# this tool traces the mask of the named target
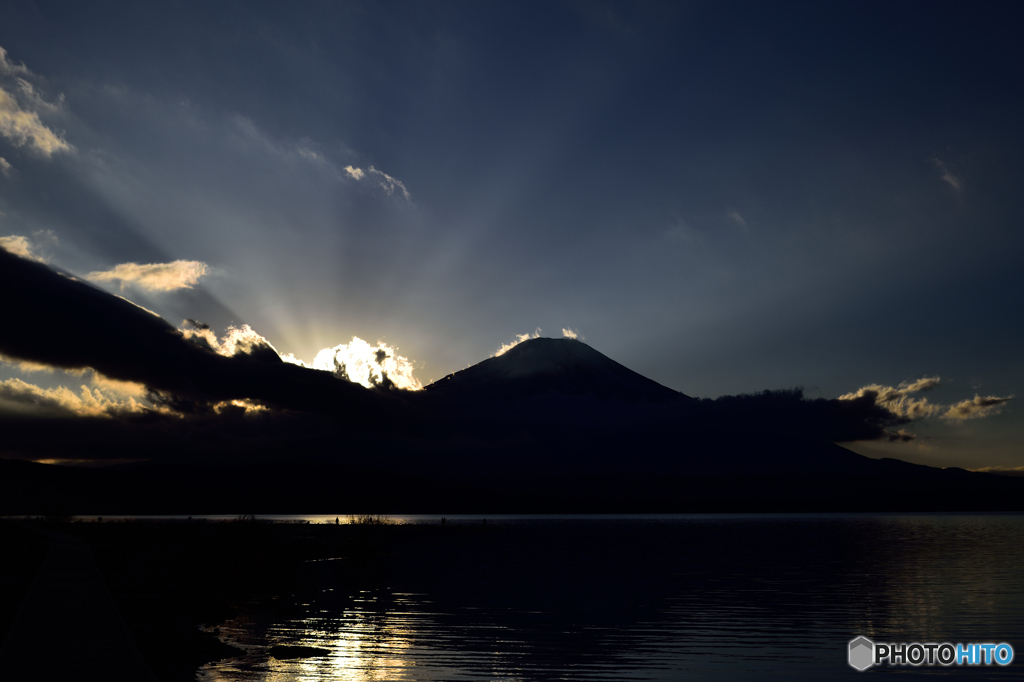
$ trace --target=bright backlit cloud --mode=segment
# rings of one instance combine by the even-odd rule
[[[920,419],[941,414],[945,408],[940,405],[930,403],[927,398],[914,398],[913,394],[933,389],[940,384],[940,377],[926,377],[913,382],[904,382],[896,387],[885,386],[874,384],[862,387],[858,391],[840,396],[838,400],[850,400],[873,397],[874,403],[885,408],[899,417],[913,420]]]
[[[579,336],[577,331],[567,328],[563,328],[562,333],[563,337],[573,339],[578,339]]]
[[[412,362],[397,353],[396,349],[380,341],[375,346],[354,336],[350,343],[324,349],[318,353],[312,364],[312,368],[331,372],[340,377],[369,388],[375,386],[386,386],[389,382],[397,388],[407,390],[420,390],[423,386],[413,375],[414,367]],[[287,362],[306,365],[292,356],[282,358]]]
[[[132,395],[122,398],[111,396],[100,387],[90,388],[83,384],[77,393],[67,387],[43,388],[16,378],[0,382],[0,405],[7,409],[35,413],[69,413],[79,416],[97,416],[110,417],[129,412],[140,412],[149,408],[136,400]]]
[[[528,333],[518,334],[512,342],[506,344],[502,344],[491,357],[499,357],[518,344],[530,339],[538,338],[542,330],[538,327],[532,334]]]
[[[44,262],[42,258],[37,255],[33,252],[33,245],[27,237],[19,235],[12,235],[4,237],[0,237],[0,248],[20,257],[40,262]]]
[[[231,326],[219,339],[209,326],[192,320],[186,320],[180,329],[185,337],[224,356],[234,356],[268,350],[274,352],[283,362],[307,368],[330,372],[336,376],[366,387],[393,385],[397,388],[407,390],[421,390],[422,384],[413,376],[414,366],[411,361],[397,353],[396,349],[380,341],[375,346],[355,336],[350,343],[320,350],[312,363],[307,363],[290,353],[282,354],[267,340],[246,324],[237,327]]]
[[[0,135],[18,147],[26,147],[39,154],[48,157],[57,152],[71,150],[71,146],[56,133],[45,125],[40,119],[39,110],[55,110],[56,106],[45,102],[27,79],[32,73],[23,65],[15,65],[8,60],[6,51],[0,48],[0,76],[4,77],[4,83],[0,85]]]
[[[163,292],[192,287],[208,272],[208,265],[198,261],[178,260],[168,263],[156,263],[146,264],[126,263],[115,266],[112,270],[92,272],[85,277],[92,281],[120,281],[122,290],[129,284],[151,292]]]
[[[232,356],[242,353],[250,353],[259,346],[273,347],[270,343],[247,324],[243,324],[239,327],[229,326],[221,340],[221,346],[218,351],[223,355]]]
[[[344,167],[345,172],[352,178],[356,180],[361,180],[365,176],[365,172],[361,169],[349,165]]]
[[[1002,406],[1014,397],[976,396],[951,405],[930,402],[927,398],[917,397],[913,394],[931,390],[941,384],[940,377],[926,377],[912,382],[904,382],[895,387],[874,384],[863,387],[857,391],[840,396],[838,400],[868,400],[890,412],[897,417],[906,420],[917,420],[933,417],[938,417],[947,421],[960,422],[998,414]],[[906,432],[900,431],[890,435],[890,440],[911,440],[914,436]]]
[[[224,356],[230,357],[240,354],[251,354],[255,351],[262,349],[268,349],[281,356],[269,341],[246,324],[238,326],[229,326],[219,339],[216,334],[208,325],[190,319],[184,321],[179,329],[186,338],[201,346]]]
[[[142,384],[135,382],[118,380],[110,378],[98,372],[92,371],[91,383],[97,388],[108,394],[112,393],[124,397],[144,398],[147,392],[146,387]]]

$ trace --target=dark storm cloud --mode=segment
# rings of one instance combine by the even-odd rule
[[[4,437],[0,442],[0,457],[23,459],[67,459],[71,454],[75,459],[105,461],[124,459],[161,460],[191,460],[208,463],[224,460],[252,461],[265,457],[298,457],[336,450],[342,435],[339,423],[344,421],[314,414],[279,411],[254,414],[239,406],[226,406],[216,411],[194,402],[179,400],[177,407],[196,408],[193,412],[176,413],[149,411],[120,414],[115,420],[105,416],[72,416],[55,405],[52,410],[8,417],[0,412]]]
[[[691,407],[696,430],[720,433],[723,439],[733,437],[737,433],[784,436],[808,440],[839,442],[882,439],[890,436],[888,429],[908,423],[910,419],[892,412],[869,396],[849,400],[805,398],[801,389],[789,389],[734,396],[725,396],[712,400],[701,400]]]
[[[149,311],[40,264],[0,250],[0,291],[4,291],[8,329],[0,338],[0,355],[65,368],[92,368],[109,378],[140,383],[157,392],[195,403],[212,403],[247,398],[268,405],[313,410],[371,408],[371,393],[355,385],[338,381],[329,374],[284,363],[273,350],[258,344],[240,347],[232,357],[226,357],[185,339],[183,333]]]

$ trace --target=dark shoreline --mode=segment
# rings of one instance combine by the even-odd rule
[[[444,469],[430,475],[354,467],[337,463],[305,461],[255,463],[246,466],[145,464],[123,469],[95,469],[41,464],[0,458],[0,515],[66,516],[83,514],[136,516],[182,513],[218,515],[237,513],[287,514],[291,513],[334,514],[340,507],[351,513],[437,513],[441,514],[574,513],[867,512],[1003,512],[1024,510],[1024,478],[921,466],[893,460],[871,460],[871,473],[800,473],[772,472],[731,474],[688,472],[634,474],[616,473],[475,474],[469,466],[454,474]]]

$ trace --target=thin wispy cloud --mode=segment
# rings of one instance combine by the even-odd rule
[[[994,396],[976,396],[972,399],[968,399],[952,405],[941,415],[944,419],[955,421],[962,421],[990,416],[999,413],[1001,409],[1013,396],[1002,397]]]
[[[698,235],[691,225],[680,217],[676,217],[674,224],[663,231],[664,237],[671,241],[683,243],[691,243],[695,241]]]
[[[349,177],[358,181],[368,177],[372,177],[376,180],[376,184],[386,192],[389,196],[394,194],[397,190],[407,201],[411,199],[410,194],[402,181],[399,180],[390,175],[371,166],[365,172],[363,169],[350,165],[346,165],[343,170]]]
[[[948,167],[946,163],[937,158],[932,161],[939,170],[941,174],[940,178],[952,187],[956,191],[961,193],[963,185],[961,178],[953,173]]]
[[[747,229],[747,222],[739,212],[734,209],[730,209],[726,212],[726,216],[733,221],[742,228]]]
[[[292,163],[298,159],[313,165],[337,179],[349,179],[361,181],[373,178],[377,186],[390,196],[397,192],[407,200],[411,200],[411,195],[402,181],[372,166],[366,169],[350,165],[339,167],[327,154],[316,150],[320,147],[316,142],[308,137],[295,141],[277,139],[258,127],[255,121],[246,117],[236,117],[233,122],[233,133],[246,142],[247,146],[261,148],[267,153],[285,163]]]
[[[29,81],[19,78],[17,81],[17,91],[24,105],[27,105],[29,109],[39,112],[40,111],[51,113],[55,113],[59,111],[64,99],[63,94],[58,97],[56,102],[48,102],[36,89]]]
[[[130,285],[152,292],[164,292],[191,288],[210,270],[206,264],[198,261],[179,260],[168,263],[156,263],[144,264],[128,263],[120,264],[109,270],[89,273],[85,278],[95,282],[120,282],[122,290]]]
[[[292,163],[296,160],[301,160],[318,168],[337,179],[349,179],[361,181],[373,178],[377,186],[390,196],[398,192],[407,201],[411,200],[411,195],[402,181],[372,166],[366,169],[350,165],[339,167],[325,154],[314,149],[316,142],[308,138],[303,138],[297,142],[277,139],[260,129],[254,121],[245,117],[236,117],[233,127],[236,134],[246,141],[249,146],[260,148],[283,162]]]
[[[0,173],[5,177],[10,177],[13,171],[13,166],[4,158],[0,156]]]
[[[984,467],[972,470],[979,472],[996,474],[1010,476],[1015,476],[1024,477],[1024,466],[1015,467],[993,466],[988,467]]]
[[[410,195],[405,186],[401,181],[389,175],[370,166],[369,172],[377,178],[379,187],[382,187],[387,194],[392,195],[396,189],[400,191],[403,196],[406,200],[410,200]]]
[[[18,77],[26,77],[32,74],[24,63],[16,64],[9,59],[6,49],[0,46],[0,75]]]

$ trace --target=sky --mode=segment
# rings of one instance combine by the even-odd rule
[[[692,396],[712,397],[800,387],[808,397],[855,396],[866,388],[914,413],[913,438],[849,444],[859,452],[941,466],[1024,468],[1024,421],[1016,397],[1024,396],[1022,231],[1024,52],[1017,33],[1021,13],[1013,3],[448,2],[126,3],[1,2],[0,38],[0,246],[93,283],[217,344],[256,333],[284,357],[330,369],[333,347],[386,348],[413,389],[483,360],[524,335],[562,336],[564,330],[638,373]],[[0,370],[8,392],[69,390],[82,403],[82,377],[7,362]],[[95,401],[143,399],[98,379],[88,388]]]

